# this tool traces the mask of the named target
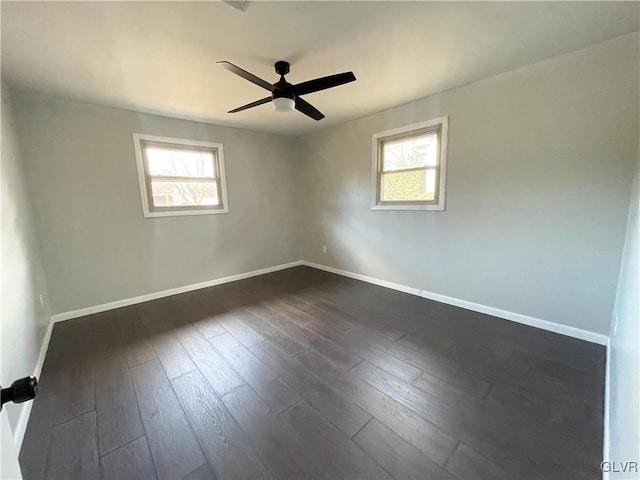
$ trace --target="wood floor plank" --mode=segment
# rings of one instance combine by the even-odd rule
[[[558,398],[553,402],[549,402],[544,399],[529,392],[522,392],[509,386],[495,385],[489,392],[484,401],[497,408],[510,412],[518,411],[525,419],[533,421],[541,425],[548,425],[553,432],[562,431],[562,437],[573,442],[577,442],[588,455],[597,457],[600,453],[599,446],[592,441],[593,437],[602,435],[602,416],[579,399],[567,398]]]
[[[326,325],[325,320],[319,313],[317,318],[293,307],[279,302],[278,306],[289,318],[319,335],[323,336],[358,357],[365,358],[403,380],[410,381],[417,377],[422,373],[420,369],[386,353],[368,338],[362,336],[350,330],[346,331],[342,328]],[[330,358],[335,358],[331,355],[326,356]]]
[[[567,396],[577,398],[582,398],[591,405],[602,407],[601,392],[595,394],[589,389],[585,389],[556,378],[538,370],[528,370],[511,363],[500,357],[481,352],[479,348],[473,349],[449,349],[448,354],[450,359],[458,365],[463,365],[468,372],[481,377],[492,384],[502,384],[532,392],[544,393],[551,402],[557,398]]]
[[[197,368],[172,331],[172,325],[164,315],[152,304],[141,304],[137,306],[140,317],[147,333],[149,339],[169,379],[175,378],[196,369]]]
[[[19,455],[19,462],[24,480],[30,480],[43,479],[45,476],[48,454],[50,446],[53,424],[53,419],[55,404],[55,396],[51,395],[42,396],[36,395]]]
[[[543,397],[538,396],[511,386],[499,384],[493,387],[486,397],[486,401],[493,403],[499,406],[508,406],[527,412],[527,414],[542,421],[547,421],[551,423],[564,423],[567,427],[571,422],[583,426],[586,421],[589,414],[588,405],[581,398],[563,397],[556,397],[556,402],[550,402]]]
[[[77,416],[95,409],[95,383],[93,355],[95,338],[93,332],[91,317],[67,321],[69,322],[65,327],[65,337],[63,357],[59,366],[55,390],[56,402],[54,417],[54,424],[59,424]]]
[[[329,339],[347,331],[353,327],[352,323],[340,317],[340,315],[308,305],[295,305],[291,302],[287,301],[290,313],[305,324],[309,328]],[[299,314],[304,312],[304,316]]]
[[[123,445],[140,436],[144,433],[133,386],[125,358],[115,353],[112,357],[103,356],[96,366],[96,375],[100,379],[96,386],[96,410],[98,414],[98,426],[99,450],[101,455],[111,451]]]
[[[600,379],[604,378],[606,362],[606,350],[597,345],[590,345],[586,342],[568,344],[565,342],[554,342],[544,341],[539,351],[540,356],[546,358],[562,363],[565,365],[587,372],[599,372]],[[517,343],[517,348],[525,348],[521,343]],[[533,341],[537,340],[534,336]]]
[[[309,350],[295,357],[306,368],[311,371],[322,377],[326,375],[339,373],[340,369],[328,359],[314,350]]]
[[[424,369],[431,371],[429,367],[433,358],[446,360],[446,355],[441,357],[439,355],[445,354],[454,342],[431,337],[431,335],[425,336],[411,332],[407,334],[402,338],[395,342],[397,346],[395,350],[395,355],[413,363],[417,361],[417,365],[422,366],[421,362],[429,362],[424,365]],[[427,357],[421,360],[422,355]],[[431,330],[427,324],[425,327]]]
[[[222,310],[218,307],[210,307],[207,302],[204,293],[198,293],[189,297],[177,296],[175,299],[179,306],[183,309],[184,323],[189,323],[195,326],[204,337],[209,338],[227,332],[215,318]]]
[[[345,332],[353,328],[354,323],[347,319],[350,318],[337,308],[328,308],[327,303],[322,300],[316,301],[311,304],[304,302],[301,304],[295,300],[292,300],[286,297],[285,302],[297,309],[305,312],[305,313],[314,320],[306,320],[314,323],[319,320],[322,325],[329,325],[333,329]]]
[[[54,427],[52,432],[51,449],[45,478],[54,480],[65,479],[71,480],[76,479],[80,480],[98,478],[100,473],[97,446],[97,434],[96,413],[91,411]]]
[[[418,449],[426,456],[442,467],[458,442],[454,437],[433,423],[426,420],[401,403],[386,395],[358,378],[352,373],[343,373],[335,375],[330,375],[324,378],[333,388],[339,391],[377,419],[387,427]]]
[[[303,343],[299,342],[277,327],[267,318],[266,319],[255,313],[252,308],[246,308],[239,312],[239,314],[243,320],[253,327],[264,338],[268,340],[290,356],[294,356],[307,350],[309,347]]]
[[[416,478],[440,480],[445,479],[453,479],[454,477],[448,473],[440,466],[425,456],[417,449],[374,418],[352,439],[366,453],[375,460],[397,479],[412,479]]]
[[[357,328],[353,333],[367,339],[368,346],[372,351],[382,350],[408,364],[413,365],[426,372],[422,381],[415,379],[419,383],[428,380],[438,382],[433,377],[441,380],[454,389],[480,398],[484,396],[490,384],[480,376],[471,374],[458,367],[454,362],[448,360],[443,352],[449,351],[446,344],[441,345],[430,341],[426,342],[412,334],[408,334],[398,342],[392,342],[375,335],[363,328]],[[441,386],[446,389],[446,385]]]
[[[589,403],[592,397],[558,386],[557,382],[540,376],[538,371],[529,373],[521,369],[511,367],[505,360],[486,360],[480,362],[475,358],[468,358],[450,349],[445,350],[451,356],[447,358],[443,350],[425,344],[412,335],[408,335],[396,343],[401,345],[393,350],[393,355],[418,365],[430,374],[446,382],[454,388],[476,396],[483,396],[488,383],[500,385],[523,392],[527,395],[544,397],[550,404],[561,403],[567,398],[582,398],[585,405]]]
[[[176,330],[176,334],[179,340],[197,367],[214,389],[218,395],[222,396],[244,384],[245,382],[241,377],[212,346],[206,338],[193,326],[187,325]]]
[[[337,427],[348,436],[352,436],[370,420],[371,416],[349,400],[341,396],[332,389],[316,375],[307,370],[268,342],[264,342],[253,347],[251,351],[310,404],[326,417]]]
[[[391,355],[385,350],[381,350],[378,344],[371,341],[368,337],[361,335],[359,329],[346,332],[328,338],[338,344],[350,350],[356,354],[400,379],[410,382],[422,374],[422,370],[398,358]]]
[[[309,449],[313,451],[322,452],[325,460],[322,466],[325,470],[324,478],[392,478],[387,472],[378,465],[375,461],[360,450],[351,440],[329,423],[306,402],[299,402],[280,416],[284,423],[301,437]]]
[[[105,480],[134,480],[153,479],[157,478],[147,443],[146,437],[141,437],[136,440],[112,452],[101,459],[103,478]]]
[[[276,417],[251,388],[244,387],[222,397],[223,401],[229,411],[236,420],[260,457],[275,478],[289,479],[304,478],[317,478],[322,472],[317,462],[303,446],[300,438],[282,425]]]
[[[301,326],[289,318],[279,314],[270,317],[269,321],[285,331],[299,342],[309,347],[328,358],[339,367],[345,370],[351,368],[361,362],[362,358],[354,354],[310,330]]]
[[[207,338],[211,338],[221,334],[227,332],[222,326],[216,319],[216,315],[214,314],[207,313],[202,319],[195,324],[196,328]]]
[[[96,408],[98,424],[98,440],[99,452],[101,456],[143,435],[144,431],[126,358],[121,346],[120,336],[116,325],[116,314],[112,311],[107,311],[95,316],[93,320],[94,333],[96,337],[95,365],[94,369],[96,378]]]
[[[268,478],[270,474],[246,438],[237,424],[201,374],[196,371],[173,380],[173,384],[182,405],[192,425],[209,463],[217,478]]]
[[[467,446],[461,443],[456,450],[447,464],[447,470],[456,476],[459,480],[507,480],[513,477],[499,467]]]
[[[191,428],[185,417],[182,408],[164,371],[157,360],[153,360],[133,368],[131,372],[151,454],[159,477],[164,478],[181,478],[205,463],[202,452]]]
[[[269,381],[277,379],[277,375],[255,356],[234,337],[230,333],[225,333],[208,341],[251,386],[261,381]]]
[[[210,339],[212,345],[258,394],[273,412],[277,414],[297,402],[300,398],[298,394],[279,379],[276,374],[263,363],[230,334],[226,333]]]
[[[119,330],[123,347],[126,354],[129,367],[133,367],[140,364],[144,363],[157,357],[156,353],[148,339],[142,322],[135,307],[125,307],[115,310]]]
[[[354,324],[364,325],[369,329],[385,337],[390,340],[394,341],[404,336],[406,332],[393,326],[398,324],[397,319],[394,315],[389,315],[377,308],[371,301],[361,302],[355,301],[351,298],[343,303],[338,303],[329,299],[323,299],[314,305],[322,310],[328,310],[347,319]]]
[[[264,337],[258,333],[248,324],[240,318],[239,314],[236,314],[236,311],[227,311],[216,317],[218,322],[225,330],[231,334],[246,347],[250,347],[263,341],[264,341]]]
[[[214,480],[217,478],[215,474],[209,464],[207,463],[193,472],[186,476],[183,480]]]
[[[432,422],[492,460],[510,474],[518,476],[531,475],[526,478],[546,477],[551,470],[559,476],[568,475],[572,469],[576,478],[589,478],[587,472],[593,467],[581,451],[574,450],[572,446],[564,444],[556,438],[550,437],[543,443],[534,441],[541,436],[536,425],[522,418],[503,416],[504,409],[500,412],[493,412],[480,403],[457,397],[456,402],[440,400],[405,383],[367,362],[363,362],[354,369],[354,374],[368,383],[406,406],[427,420]],[[513,462],[515,452],[524,457],[518,462]],[[515,421],[520,426],[514,430]]]
[[[54,325],[45,360],[39,379],[37,396],[33,401],[33,405],[19,454],[19,460],[24,480],[41,479],[45,477],[47,461],[56,412],[56,394],[58,382],[63,373],[61,366],[64,354],[64,347],[66,340],[66,328],[73,324],[67,322],[60,322]]]
[[[454,378],[449,381],[444,380],[437,376],[433,375],[428,372],[423,372],[423,373],[411,383],[421,390],[441,398],[446,398],[450,396],[466,395],[476,399],[482,399],[490,388],[491,384],[481,379],[473,379],[472,383],[458,377]]]
[[[591,389],[600,389],[601,387],[598,382],[594,381],[598,376],[598,371],[585,372],[579,369],[568,366],[556,361],[548,359],[514,348],[509,358],[509,361],[529,371],[533,370],[566,382],[580,388]]]

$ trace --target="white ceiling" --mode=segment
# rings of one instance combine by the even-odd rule
[[[15,88],[39,91],[57,96],[283,134],[299,134],[343,122],[638,30],[640,2],[631,2],[307,2],[252,2],[244,13],[218,2],[2,2],[2,75]],[[279,58],[293,63],[288,80],[293,83],[352,69],[358,81],[304,97],[327,116],[318,123],[297,112],[286,114],[275,113],[269,104],[231,115],[225,111],[266,96],[264,90],[221,68],[214,62],[225,59],[271,82],[278,80],[272,65]]]

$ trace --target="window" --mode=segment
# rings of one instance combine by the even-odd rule
[[[379,133],[373,135],[372,202],[372,210],[444,210],[446,153],[448,129],[448,117],[443,117],[434,120]]]
[[[223,152],[221,144],[162,137],[147,135],[133,134],[144,216],[148,217],[228,213]]]

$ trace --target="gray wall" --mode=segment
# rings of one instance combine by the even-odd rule
[[[10,94],[6,84],[2,81],[1,138],[1,172],[0,176],[1,190],[1,256],[2,296],[0,326],[0,385],[7,386],[17,378],[33,374],[51,315],[47,290],[34,228],[30,201],[27,193],[22,164],[20,147],[14,123],[14,115]],[[19,416],[26,404],[7,404],[3,409],[2,416],[8,415],[11,429],[15,431]],[[38,297],[43,294],[43,307]]]
[[[638,154],[638,37],[636,33],[300,138],[276,136],[25,94],[14,95],[27,177],[55,314],[293,261],[301,258],[441,294],[604,334],[608,333],[618,276],[634,162]],[[230,214],[143,219],[131,132],[213,141],[224,143]],[[445,212],[370,211],[371,134],[444,115],[450,115],[450,129],[447,206]],[[327,254],[320,253],[322,244],[330,247]]]
[[[42,253],[51,293],[53,313],[60,313],[299,260],[301,255],[298,245],[294,171],[296,166],[290,138],[161,117],[99,106],[55,100],[39,96],[15,94],[18,126],[23,143],[24,161],[39,234],[43,240]],[[143,218],[132,136],[132,132],[223,143],[230,214],[153,218]]]
[[[622,469],[620,462],[634,461],[640,463],[640,348],[640,311],[638,302],[640,294],[639,270],[640,262],[639,250],[640,240],[639,232],[640,212],[640,179],[637,172],[632,198],[618,288],[613,316],[613,322],[610,334],[609,397],[609,461],[615,461],[618,470]],[[610,478],[638,478],[638,473],[620,472],[615,474],[611,474]]]
[[[604,334],[608,334],[618,276],[633,172],[638,153],[638,34],[636,33],[466,86],[303,137],[300,155],[304,174],[302,191],[304,259],[461,299]],[[447,177],[446,212],[374,211],[370,209],[371,134],[433,118],[450,115],[449,163]],[[328,254],[321,253],[322,244],[328,245]]]

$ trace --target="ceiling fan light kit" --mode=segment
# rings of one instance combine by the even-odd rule
[[[274,65],[276,73],[281,77],[276,83],[272,84],[227,61],[216,62],[233,73],[271,92],[271,96],[255,101],[232,110],[227,113],[234,113],[264,104],[272,101],[275,112],[289,112],[295,109],[317,121],[323,119],[324,115],[312,105],[304,100],[300,96],[331,88],[355,81],[356,78],[352,71],[319,78],[293,85],[286,81],[285,76],[290,70],[290,64],[285,61],[277,61]]]
[[[273,108],[276,112],[292,112],[295,107],[295,102],[293,99],[285,97],[281,97],[277,98],[274,98],[272,102]]]

